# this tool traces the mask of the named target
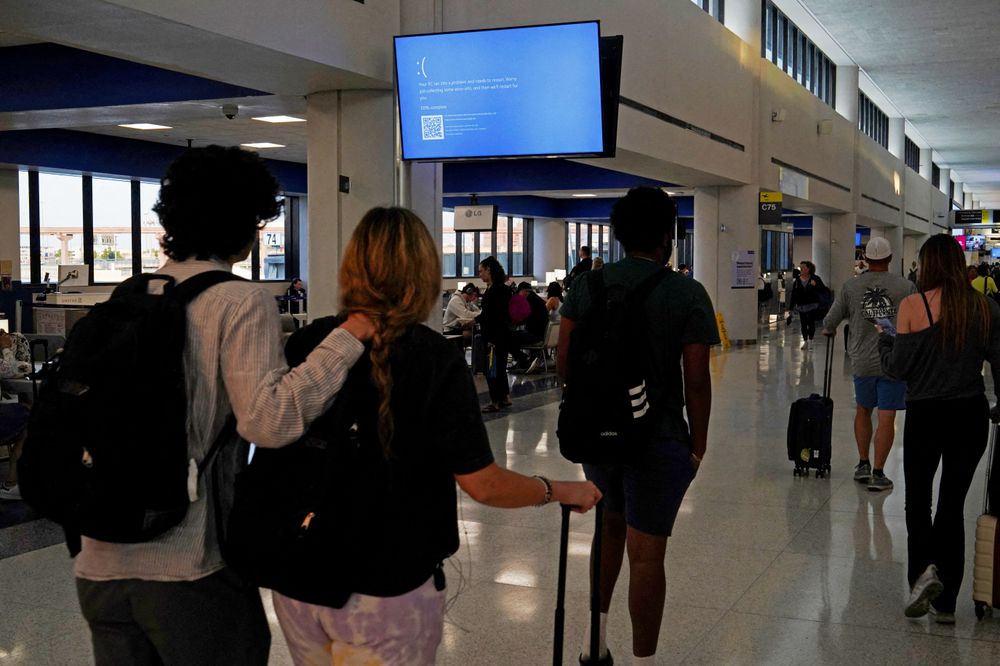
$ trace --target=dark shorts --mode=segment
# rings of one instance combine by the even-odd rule
[[[906,389],[906,383],[885,377],[877,376],[860,377],[855,376],[854,381],[856,400],[857,405],[866,409],[873,409],[898,411],[906,409],[905,397]]]
[[[690,449],[687,443],[669,439],[659,439],[654,441],[636,461],[625,465],[607,466],[584,465],[585,476],[603,492],[606,510],[624,514],[627,525],[642,532],[659,536],[670,536],[674,522],[687,489],[695,475]]]

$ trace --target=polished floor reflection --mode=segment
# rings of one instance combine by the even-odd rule
[[[885,469],[897,486],[891,493],[871,493],[850,478],[857,456],[852,433],[853,394],[841,338],[835,340],[833,473],[829,479],[794,478],[785,454],[785,432],[789,402],[822,387],[824,341],[812,352],[800,350],[796,330],[781,323],[763,331],[761,345],[715,353],[712,362],[715,395],[709,453],[684,502],[667,553],[668,590],[658,664],[987,664],[1000,662],[1000,618],[975,621],[969,565],[953,628],[904,618],[906,533],[904,516],[901,435]],[[507,511],[484,508],[465,497],[461,503],[462,548],[449,565],[449,588],[456,596],[449,611],[438,663],[457,666],[551,663],[551,633],[555,597],[559,515],[556,507]],[[39,539],[34,550],[0,559],[0,664],[84,664],[90,661],[86,629],[78,613],[65,550]],[[498,462],[514,470],[560,478],[580,478],[580,469],[560,458],[554,431],[557,407],[553,383],[514,376],[522,388],[513,392],[516,409],[486,423]],[[587,563],[592,516],[574,516],[570,546],[566,665],[575,663],[586,619]],[[629,664],[630,634],[625,597],[620,594],[613,601],[608,640],[617,663]],[[981,510],[984,482],[982,466],[966,505],[967,551],[971,553],[974,521]],[[272,664],[290,664],[276,624]],[[15,526],[21,532],[45,529],[36,521]],[[0,530],[0,545],[15,534],[9,528]]]

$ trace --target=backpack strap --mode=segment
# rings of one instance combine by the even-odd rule
[[[220,270],[213,270],[200,273],[172,286],[170,290],[171,295],[186,305],[191,303],[196,297],[209,288],[220,283],[232,281],[246,281],[245,279],[228,271]]]

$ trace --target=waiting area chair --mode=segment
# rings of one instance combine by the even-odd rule
[[[548,373],[548,368],[547,364],[549,353],[557,347],[559,336],[559,332],[560,324],[550,321],[547,326],[544,336],[540,342],[520,346],[520,350],[535,350],[540,351],[543,362],[544,372]]]

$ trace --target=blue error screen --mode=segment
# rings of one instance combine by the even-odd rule
[[[395,38],[396,62],[403,158],[428,160],[478,157],[587,154],[601,153],[603,145],[598,22],[400,37]]]

